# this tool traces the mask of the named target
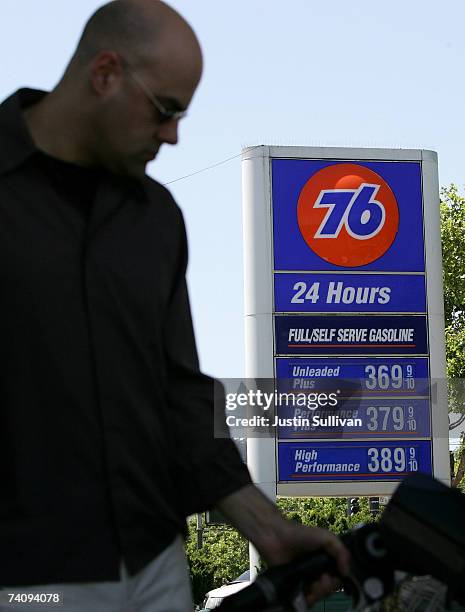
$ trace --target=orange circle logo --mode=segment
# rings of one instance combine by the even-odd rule
[[[399,217],[397,202],[391,189],[384,179],[368,168],[356,164],[349,163],[334,165],[324,168],[313,175],[304,186],[298,200],[297,214],[299,229],[307,245],[320,257],[327,262],[344,267],[357,267],[371,263],[383,255],[393,243],[398,229]]]

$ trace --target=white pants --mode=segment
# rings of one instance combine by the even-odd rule
[[[122,561],[120,571],[120,580],[116,582],[70,583],[22,587],[0,588],[0,612],[155,612],[192,612],[193,605],[189,572],[182,539],[179,535],[172,544],[136,575],[129,577]],[[9,593],[26,594],[41,594],[61,593],[62,604],[30,603],[9,602]]]

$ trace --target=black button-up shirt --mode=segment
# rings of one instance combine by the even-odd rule
[[[82,202],[85,214],[48,171],[23,122],[21,109],[37,102],[44,93],[22,89],[0,105],[0,585],[118,580],[120,556],[124,557],[131,575],[142,568],[185,529],[185,516],[206,507],[251,481],[232,441],[213,438],[213,381],[199,372],[185,280],[187,258],[186,239],[182,214],[167,190],[147,176],[143,181],[124,179],[101,170],[92,203]]]

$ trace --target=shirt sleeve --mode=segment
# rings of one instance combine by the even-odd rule
[[[223,386],[216,380],[200,372],[188,296],[185,274],[187,266],[187,240],[182,215],[178,208],[180,233],[179,263],[164,323],[164,343],[167,372],[167,387],[169,418],[174,430],[172,439],[177,446],[176,458],[176,479],[179,484],[179,502],[184,516],[210,508],[219,500],[251,482],[248,470],[241,458],[235,444],[228,436],[225,420],[225,402]]]

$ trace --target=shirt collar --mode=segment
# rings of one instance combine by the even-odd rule
[[[22,111],[26,108],[38,102],[47,93],[43,91],[28,89],[20,89],[5,100],[0,106],[0,175],[14,169],[28,159],[37,149],[30,135],[22,115]]]
[[[33,141],[23,117],[23,110],[39,102],[48,93],[45,91],[25,88],[18,90],[4,101],[0,106],[0,175],[12,170],[24,163],[28,158],[39,151]],[[146,181],[113,176],[127,185],[137,198],[143,201],[148,201]]]

